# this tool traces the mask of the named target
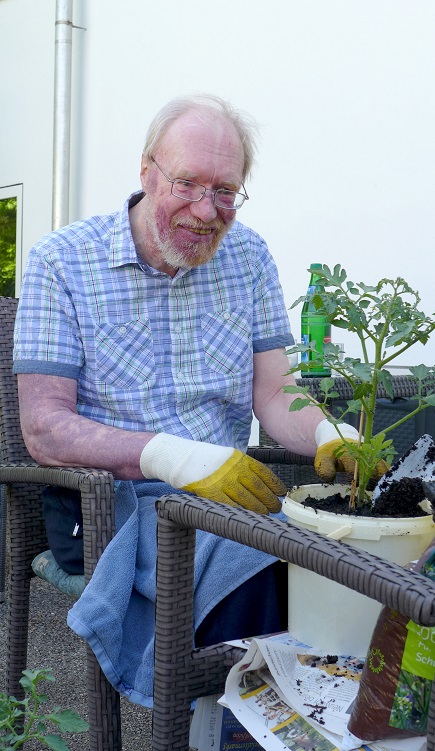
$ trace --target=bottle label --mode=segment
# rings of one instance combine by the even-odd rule
[[[309,344],[309,335],[307,334],[302,334],[301,339],[301,343],[308,346]],[[326,336],[322,339],[324,344],[331,343],[332,339],[331,336]],[[301,357],[305,357],[309,353],[303,353]]]
[[[302,363],[308,363],[309,359],[309,351],[301,353],[301,358],[300,358]],[[309,338],[308,334],[302,334],[301,340],[302,344],[309,346]]]
[[[331,335],[324,336],[320,348],[317,348],[314,331],[311,333],[311,337],[309,333],[305,333],[301,335],[301,343],[307,346],[314,340],[314,346],[320,356],[323,351],[323,345],[331,342]],[[324,375],[330,374],[330,370],[319,361],[317,366],[313,368],[307,373],[305,375],[320,373]],[[312,352],[308,351],[301,353],[301,363],[307,363],[316,358]]]

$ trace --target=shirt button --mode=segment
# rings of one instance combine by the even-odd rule
[[[223,318],[227,320],[229,319],[231,314],[229,313],[231,312],[228,311],[224,312],[223,317]]]
[[[126,326],[120,326],[119,329],[119,333],[122,335],[126,334],[127,330]]]

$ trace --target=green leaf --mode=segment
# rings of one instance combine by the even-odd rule
[[[346,412],[352,413],[353,414],[357,414],[361,412],[362,404],[360,399],[355,399],[353,400],[349,400],[346,402],[347,406]]]
[[[334,266],[334,270],[333,279],[337,284],[341,284],[345,281],[347,276],[346,271],[342,268],[340,264],[338,264]]]
[[[409,336],[413,332],[415,325],[413,321],[405,322],[397,325],[395,332],[386,338],[385,343],[386,347],[396,346],[401,343],[406,341]]]
[[[320,389],[324,394],[329,393],[332,388],[333,388],[335,383],[334,378],[330,377],[322,377],[320,380],[319,387],[320,385]]]
[[[383,385],[388,396],[392,399],[394,398],[393,379],[391,373],[387,370],[383,369],[378,372],[378,382]]]
[[[289,412],[299,411],[313,403],[312,400],[308,399],[296,398],[297,399],[293,400],[289,407]]]
[[[371,384],[373,375],[373,367],[368,363],[356,362],[352,368],[353,375],[362,381],[365,381]]]
[[[435,406],[435,394],[431,394],[423,398],[423,402],[424,402],[431,406]]]
[[[410,373],[414,376],[420,381],[428,377],[431,373],[431,369],[427,366],[422,364],[415,366],[409,366]]]
[[[309,351],[309,345],[304,344],[300,343],[301,344],[296,344],[286,350],[286,354],[289,355],[289,354],[302,353]]]
[[[48,715],[46,719],[56,724],[61,732],[83,732],[87,730],[89,726],[77,713],[70,709],[66,709],[59,712]]]
[[[334,327],[336,327],[342,329],[347,329],[348,331],[349,327],[350,329],[349,322],[344,319],[334,319],[333,322]]]
[[[55,678],[53,677],[51,669],[45,669],[29,670],[27,669],[22,671],[24,676],[20,679],[20,683],[23,687],[26,692],[31,692],[33,687],[37,685],[41,681],[46,681],[55,682]]]
[[[69,748],[64,740],[60,736],[52,734],[47,734],[43,739],[46,746],[53,751],[69,751]]]
[[[361,410],[361,399],[370,395],[373,391],[373,385],[367,382],[365,382],[360,384],[355,387],[353,396],[354,400],[358,400],[359,406]]]
[[[328,391],[327,395],[329,399],[337,399],[340,397],[340,393],[334,390],[332,391]]]
[[[304,302],[305,302],[306,298],[306,296],[302,296],[292,303],[289,309],[291,309],[290,310]]]
[[[11,742],[12,743],[14,748],[18,748],[23,742],[27,740],[27,733],[17,734],[18,733],[14,733],[7,737]]]
[[[283,387],[283,391],[287,393],[298,394],[304,394],[308,395],[309,393],[309,388],[307,387],[301,387],[297,385],[286,385]]]

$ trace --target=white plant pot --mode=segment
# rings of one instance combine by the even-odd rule
[[[293,564],[289,564],[288,579],[289,606],[288,623],[289,632],[300,641],[319,650],[324,650],[331,654],[344,654],[365,658],[376,621],[382,606],[377,602],[324,577]],[[283,503],[283,510],[291,524],[315,531],[334,539],[341,540],[351,545],[401,565],[407,565],[410,561],[418,559],[435,535],[435,525],[431,515],[413,518],[367,517],[356,517],[317,510],[301,505],[308,495],[322,498],[338,492],[344,495],[350,490],[342,485],[308,485],[295,488],[288,493]]]

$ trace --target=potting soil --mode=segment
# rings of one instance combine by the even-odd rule
[[[420,626],[394,610],[383,607],[374,630],[363,670],[359,689],[348,725],[350,736],[344,740],[343,749],[357,748],[365,742],[394,738],[405,738],[426,734],[432,684],[435,672],[435,628]],[[435,542],[422,555],[415,569],[435,581]]]

